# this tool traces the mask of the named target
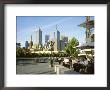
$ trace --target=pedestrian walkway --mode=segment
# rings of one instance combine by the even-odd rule
[[[16,67],[17,72],[15,73],[20,74],[50,74],[48,75],[53,74],[57,74],[55,71],[55,65],[59,66],[59,75],[62,74],[78,74],[80,73],[73,71],[75,70],[70,69],[58,64],[58,62],[55,62],[54,65],[54,67],[49,67],[49,63],[44,63],[30,64],[24,64],[20,65],[22,64],[17,65],[17,69]]]
[[[57,65],[57,67],[58,69],[56,70],[56,74],[81,74],[79,72],[74,71],[74,69],[70,69],[61,65]],[[58,71],[57,71],[58,70]]]

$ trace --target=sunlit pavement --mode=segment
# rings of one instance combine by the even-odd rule
[[[33,74],[31,75],[36,74],[45,74],[43,75],[48,74],[56,74],[55,69],[54,67],[49,67],[49,63],[38,63],[34,64],[21,64],[17,65],[16,70],[17,68],[16,73],[19,74]],[[60,66],[59,71],[60,69],[60,74],[79,74],[79,72],[75,72],[74,70],[70,69],[67,68],[61,65]],[[54,66],[59,64],[57,63],[59,62],[56,62],[55,61]]]

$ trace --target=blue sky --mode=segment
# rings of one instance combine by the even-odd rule
[[[31,34],[32,36],[33,42],[36,43],[36,32],[39,28],[40,27],[42,31],[42,36],[43,42],[44,44],[45,36],[46,34],[50,35],[50,38],[54,37],[53,36],[53,34],[56,30],[56,26],[57,24],[57,28],[60,32],[60,35],[68,36],[69,39],[73,38],[71,37],[75,37],[79,40],[80,44],[85,42],[85,30],[87,30],[78,26],[80,23],[85,22],[86,19],[85,16],[17,16],[16,18],[16,22],[17,28],[16,26],[17,32],[17,42],[21,43],[22,47],[26,46],[25,45],[25,41],[29,41],[30,43]],[[94,18],[93,16],[90,17],[92,21]]]

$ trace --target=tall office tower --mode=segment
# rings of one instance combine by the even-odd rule
[[[28,41],[26,41],[25,44],[25,48],[28,49],[29,45]]]
[[[49,42],[48,44],[50,37],[49,35],[45,35],[45,47],[48,48],[49,48]]]
[[[49,40],[49,35],[45,35],[45,45]]]
[[[55,31],[54,33],[54,42],[55,40]]]
[[[60,50],[63,51],[68,42],[68,37],[64,36],[61,36],[60,45]]]
[[[57,29],[55,37],[54,50],[55,51],[59,51],[60,49],[60,33]]]
[[[65,41],[61,40],[60,41],[60,50],[63,51],[64,51],[65,47],[67,44]]]
[[[33,45],[32,36],[31,34],[31,40],[29,46],[31,49]]]
[[[68,43],[68,37],[66,36],[61,36],[61,40],[67,43]]]
[[[36,35],[36,41],[38,45],[42,45],[42,32],[40,28],[39,29],[36,33],[37,37]]]

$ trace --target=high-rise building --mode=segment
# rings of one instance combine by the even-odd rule
[[[64,51],[65,47],[67,44],[65,41],[61,40],[60,41],[60,50],[63,51]]]
[[[46,45],[49,40],[49,35],[45,35],[45,43]]]
[[[49,48],[49,42],[50,36],[49,35],[45,35],[45,46],[44,44],[45,48]]]
[[[29,46],[31,49],[33,45],[32,36],[31,34],[31,40],[29,44]]]
[[[64,36],[61,36],[60,45],[60,50],[63,51],[68,42],[68,37]]]
[[[36,40],[37,44],[42,45],[42,32],[40,28],[39,29],[36,33]]]
[[[55,36],[55,40],[54,47],[54,51],[59,51],[60,49],[60,33],[57,29]]]
[[[68,42],[68,37],[64,36],[61,36],[60,45],[60,49],[61,51],[64,50],[64,49]]]
[[[55,31],[54,33],[54,38],[53,38],[55,42]]]
[[[25,44],[25,48],[28,49],[29,45],[28,41],[26,41]]]
[[[61,40],[67,43],[68,43],[68,37],[66,36],[61,36]]]

